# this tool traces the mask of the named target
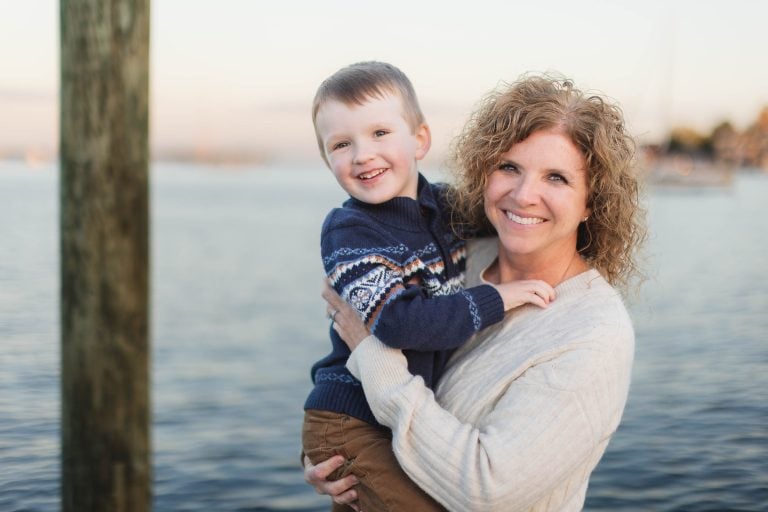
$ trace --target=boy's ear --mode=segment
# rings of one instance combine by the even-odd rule
[[[417,141],[416,160],[420,160],[425,157],[431,146],[431,132],[429,126],[425,123],[421,123],[416,129],[414,134]]]

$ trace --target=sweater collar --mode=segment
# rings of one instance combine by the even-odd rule
[[[604,282],[604,280],[598,271],[593,268],[589,269],[565,280],[558,284],[554,288],[559,299],[567,296],[574,295],[579,296],[586,289],[591,288],[594,282]],[[480,283],[494,285],[485,279],[485,272],[497,261],[498,256],[492,258],[490,262],[482,268],[479,277]]]
[[[418,177],[417,200],[406,197],[396,197],[379,204],[369,204],[352,197],[346,201],[344,205],[366,211],[378,218],[383,222],[401,227],[419,225],[425,222],[427,218],[433,217],[438,211],[437,202],[429,183],[420,172]]]

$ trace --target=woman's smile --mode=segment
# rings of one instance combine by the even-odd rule
[[[539,224],[547,220],[540,217],[526,216],[522,215],[518,215],[510,211],[506,211],[507,218],[517,224],[526,225],[532,225]]]
[[[515,144],[505,153],[501,155],[501,161],[488,177],[485,195],[485,212],[497,231],[505,256],[529,263],[537,260],[546,261],[551,265],[554,257],[570,258],[576,249],[578,224],[590,213],[587,205],[588,191],[584,156],[568,137],[558,129],[548,129],[535,132],[522,141]]]

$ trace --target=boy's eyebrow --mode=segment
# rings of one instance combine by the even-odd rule
[[[343,137],[328,137],[323,143],[323,144],[326,149],[330,149],[337,143],[341,140],[343,140]]]
[[[324,142],[325,143],[336,140],[341,138],[345,138],[346,136],[344,133],[340,132],[336,131],[338,132],[332,132],[326,136],[321,138]]]

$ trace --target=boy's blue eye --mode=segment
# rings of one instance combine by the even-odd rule
[[[386,135],[388,132],[384,130],[376,130],[374,133],[375,136],[380,137]]]
[[[332,150],[340,149],[348,146],[350,144],[346,142],[340,142],[338,143],[337,143],[332,146]]]

